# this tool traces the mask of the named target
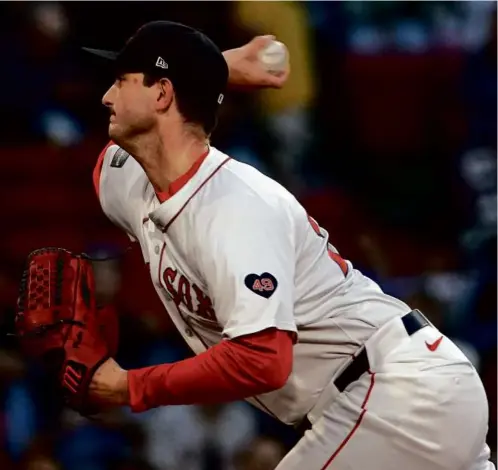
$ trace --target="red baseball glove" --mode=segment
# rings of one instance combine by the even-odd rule
[[[82,414],[93,414],[99,407],[89,399],[88,391],[93,375],[100,365],[115,352],[106,340],[106,327],[117,328],[115,319],[101,318],[95,304],[93,271],[90,259],[82,255],[76,255],[64,249],[58,248],[43,248],[28,254],[27,265],[22,278],[15,323],[16,330],[23,352],[29,357],[40,362],[59,384],[66,404]],[[108,331],[107,334],[115,338],[117,333]]]

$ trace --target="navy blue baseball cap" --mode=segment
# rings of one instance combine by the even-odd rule
[[[90,48],[82,48],[86,51],[112,61],[116,76],[126,73],[144,73],[156,78],[166,78],[171,81],[176,92],[188,93],[192,98],[196,98],[200,103],[218,105],[222,103],[228,80],[228,66],[221,51],[205,34],[191,27],[178,23],[167,21],[154,21],[145,24],[129,39],[121,50],[117,52]]]

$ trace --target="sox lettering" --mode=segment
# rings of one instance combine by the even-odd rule
[[[187,278],[182,274],[178,275],[178,271],[168,266],[163,273],[163,279],[166,289],[173,299],[177,306],[184,305],[190,313],[194,313],[203,318],[212,321],[216,321],[216,316],[213,308],[211,299],[195,284],[191,284]],[[192,298],[192,291],[194,295],[195,303]],[[194,303],[196,307],[194,311]]]

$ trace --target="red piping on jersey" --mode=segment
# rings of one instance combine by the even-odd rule
[[[367,410],[366,406],[371,395],[372,390],[374,386],[375,380],[375,373],[368,371],[371,378],[370,385],[362,405],[362,410],[354,426],[346,437],[337,448],[329,459],[321,469],[322,470],[326,470],[332,462],[346,445],[353,436],[359,427]]]
[[[161,192],[156,190],[156,195],[160,202],[163,203],[175,194],[187,184],[188,182],[197,172],[209,153],[209,147],[194,163],[185,174],[182,175],[174,181],[170,183],[168,190]]]
[[[164,234],[166,232],[171,225],[181,213],[193,198],[204,186],[221,168],[224,165],[232,158],[228,157],[227,157],[203,182],[188,199],[185,203],[179,210],[176,214],[169,222],[163,230]]]
[[[94,188],[98,198],[99,198],[100,188],[100,180],[101,172],[103,165],[104,158],[107,150],[111,145],[115,145],[113,141],[110,141],[105,147],[100,154],[97,161],[92,174]]]

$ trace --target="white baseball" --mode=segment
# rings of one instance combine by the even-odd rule
[[[281,42],[273,40],[275,41],[270,42],[266,47],[259,51],[258,57],[261,62],[265,67],[267,71],[271,72],[276,73],[282,72],[286,70],[288,65],[288,57],[289,55],[287,47]]]

